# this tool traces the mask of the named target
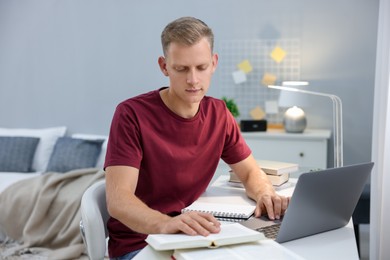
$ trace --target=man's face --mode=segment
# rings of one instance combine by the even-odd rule
[[[181,45],[176,43],[171,43],[168,48],[166,54],[167,57],[160,57],[159,61],[160,67],[164,74],[170,78],[170,89],[178,100],[177,101],[185,103],[199,103],[206,93],[209,87],[212,75],[216,69],[218,58],[216,54],[212,54],[210,45],[206,38],[204,38],[194,45],[190,46]]]

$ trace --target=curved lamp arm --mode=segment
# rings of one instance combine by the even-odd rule
[[[333,104],[333,121],[334,143],[334,166],[339,167],[343,166],[343,141],[342,118],[342,102],[340,98],[336,95],[310,91],[289,87],[283,86],[279,86],[269,85],[268,88],[283,90],[295,92],[300,92],[300,93],[327,97],[331,99]]]

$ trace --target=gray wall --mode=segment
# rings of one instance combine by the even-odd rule
[[[163,1],[51,0],[25,1],[21,0],[0,0],[0,127],[26,127],[33,128],[66,125],[71,133],[78,132],[98,134],[107,134],[114,109],[118,102],[134,95],[155,89],[168,83],[158,69],[157,58],[161,53],[159,37],[162,29],[170,21],[178,17],[189,15],[201,18],[213,28],[216,36],[216,51],[221,40],[246,39],[299,38],[301,42],[301,78],[310,81],[311,90],[336,94],[342,98],[344,111],[344,163],[348,164],[371,160],[371,143],[376,42],[378,11],[378,0],[329,0],[325,1],[303,0],[243,0],[181,1],[177,0]],[[332,108],[330,100],[313,97],[311,107],[307,108],[309,128],[332,128]],[[219,97],[223,95],[220,90],[217,71],[209,95]],[[328,163],[332,165],[332,153]]]

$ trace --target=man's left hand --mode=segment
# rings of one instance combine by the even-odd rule
[[[265,194],[260,196],[261,197],[257,199],[257,204],[255,212],[255,217],[259,217],[262,215],[268,215],[268,218],[272,220],[279,219],[283,216],[288,206],[290,201],[290,197],[281,196],[276,194]]]

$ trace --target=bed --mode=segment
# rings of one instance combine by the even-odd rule
[[[104,178],[103,167],[107,144],[107,136],[77,133],[68,136],[65,126],[39,129],[0,128],[0,242],[3,246],[0,250],[0,258],[25,254],[38,255],[50,258],[67,255],[71,258],[76,258],[84,252],[84,248],[81,237],[78,231],[79,213],[79,207],[83,191],[89,186],[100,179]],[[54,229],[68,226],[65,230]],[[45,236],[47,241],[43,243]],[[50,217],[50,221],[45,220]]]

